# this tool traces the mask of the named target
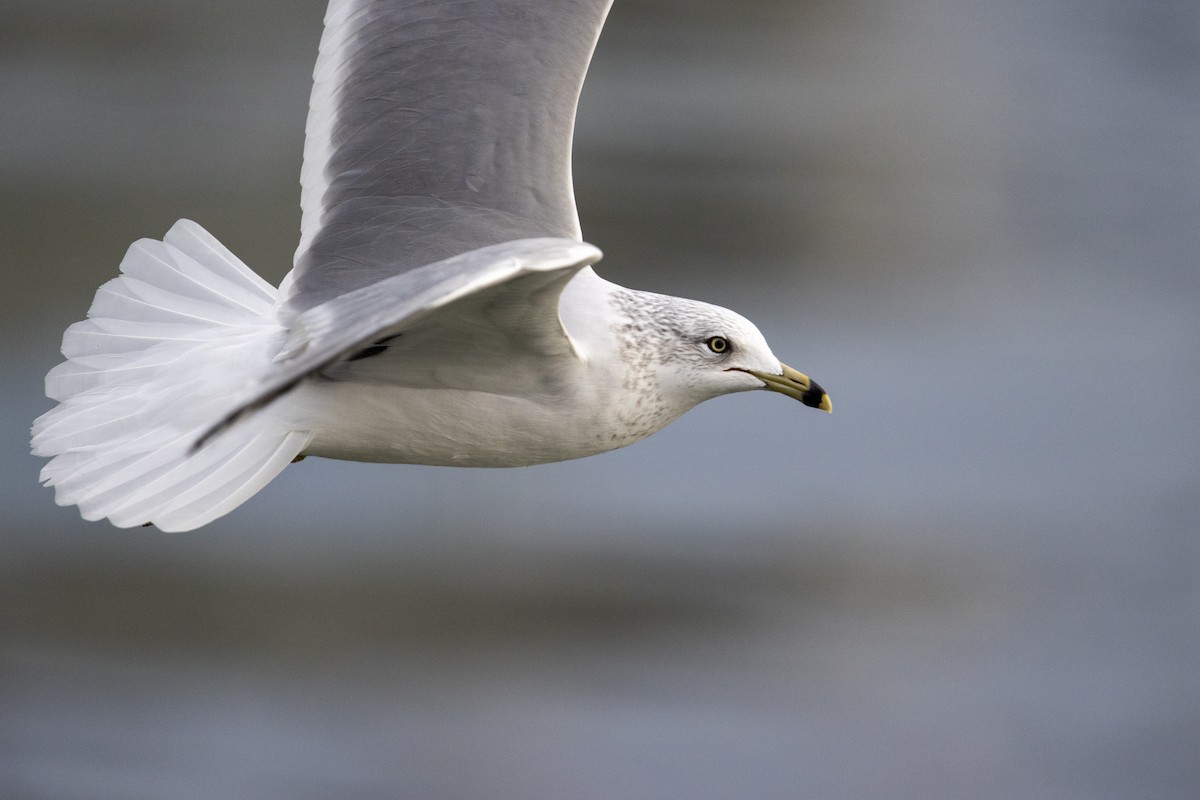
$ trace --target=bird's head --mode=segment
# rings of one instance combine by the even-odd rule
[[[662,394],[680,399],[689,406],[723,394],[760,389],[775,391],[798,400],[811,407],[831,412],[831,402],[827,393],[806,375],[784,364],[775,356],[758,328],[747,319],[725,308],[695,301],[657,295],[644,296],[637,315],[630,315],[635,322],[627,332],[644,344],[652,342],[657,364],[650,365]],[[630,352],[646,351],[631,347]]]

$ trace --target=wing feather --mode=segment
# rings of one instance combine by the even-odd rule
[[[247,414],[270,403],[309,376],[348,358],[379,340],[399,333],[457,301],[535,273],[557,273],[557,285],[544,299],[555,310],[563,287],[577,272],[601,259],[601,252],[593,246],[577,240],[541,238],[505,242],[471,251],[409,272],[402,273],[335,298],[294,317],[282,348],[264,377],[232,404],[234,410],[202,435],[192,448],[196,450]],[[569,340],[556,314],[541,324],[551,329],[538,332],[544,341],[559,342],[559,353],[571,352]]]
[[[331,0],[314,75],[302,176],[302,225],[294,269],[285,286],[291,311],[300,312],[388,277],[493,244],[525,238],[581,238],[571,182],[570,150],[579,91],[611,0]]]

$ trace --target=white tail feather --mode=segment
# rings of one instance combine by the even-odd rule
[[[191,530],[229,512],[265,486],[309,444],[310,434],[292,430],[267,410],[251,415],[194,450],[200,435],[230,412],[227,398],[237,396],[264,371],[284,335],[275,313],[277,292],[195,223],[182,219],[160,241],[142,240],[131,246],[121,265],[122,276],[99,287],[87,319],[69,327],[61,349],[67,360],[46,375],[46,394],[60,404],[39,418],[33,426],[33,453],[51,458],[42,471],[42,482],[55,488],[59,505],[78,505],[85,519],[106,519],[123,528],[152,522],[166,531]]]

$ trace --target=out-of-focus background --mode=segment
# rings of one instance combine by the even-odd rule
[[[643,444],[590,460],[507,472],[305,461],[228,518],[181,536],[84,523],[40,487],[26,440],[63,327],[80,318],[133,239],[160,236],[178,216],[196,219],[270,280],[282,278],[296,242],[302,131],[324,0],[0,0],[0,262],[3,266],[0,593],[0,796],[7,798],[725,798],[1197,798],[1200,784],[1200,5],[1186,0],[840,0],[617,0],[584,93],[576,142],[577,192],[587,238],[606,250],[601,273],[621,283],[723,303],[757,320],[779,354],[830,389],[837,413],[827,417],[773,395],[739,395],[707,404]]]

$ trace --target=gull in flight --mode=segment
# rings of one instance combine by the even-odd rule
[[[197,224],[181,220],[160,240],[132,244],[116,278],[99,287],[86,319],[67,328],[61,349],[66,360],[46,375],[46,394],[58,404],[33,424],[32,452],[50,459],[40,474],[60,505],[77,505],[85,519],[182,531],[202,526],[240,506],[295,460],[308,455],[376,462],[489,467],[528,465],[583,457],[638,442],[704,400],[734,392],[767,388],[829,412],[829,396],[804,374],[780,363],[755,325],[729,310],[704,303],[628,289],[602,279],[592,269],[602,252],[582,240],[571,180],[571,144],[579,90],[612,0],[331,0],[314,74],[301,179],[301,235],[292,270],[276,290]]]

